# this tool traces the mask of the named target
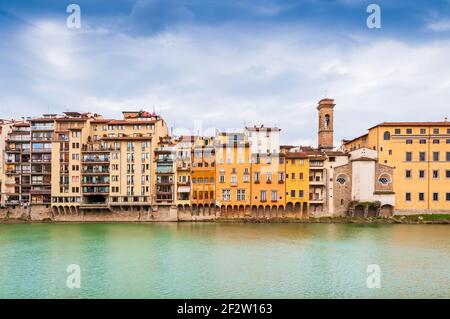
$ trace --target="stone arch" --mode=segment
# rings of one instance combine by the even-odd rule
[[[354,212],[354,216],[357,217],[364,217],[365,213],[365,207],[362,205],[357,205],[356,207],[355,205]]]
[[[368,208],[367,217],[376,217],[378,214],[378,208],[376,206],[372,205],[371,204]]]
[[[286,212],[290,213],[291,212],[293,211],[294,207],[292,202],[288,202],[286,205]]]
[[[381,206],[380,212],[380,216],[385,217],[391,217],[393,216],[394,208],[392,205],[388,204],[385,204]]]
[[[278,209],[277,205],[272,205],[270,209],[270,213],[269,217],[273,218],[274,217],[278,217]]]
[[[199,204],[198,207],[198,214],[196,215],[204,215],[204,208],[202,204]]]
[[[233,210],[233,206],[231,205],[227,205],[226,210],[226,216],[229,217],[232,213]]]
[[[251,214],[251,210],[250,205],[247,205],[245,206],[244,217],[249,215]]]
[[[192,215],[197,215],[198,212],[198,208],[197,204],[193,204],[192,207]]]
[[[251,214],[253,217],[257,217],[258,215],[258,207],[256,205],[252,205],[251,210]]]
[[[183,205],[179,204],[178,206],[177,204],[177,208],[178,212],[184,212],[184,208]]]
[[[238,217],[244,217],[245,211],[244,205],[239,205],[238,210]]]
[[[302,215],[303,217],[307,217],[308,215],[308,205],[305,201],[302,206]]]
[[[263,205],[259,205],[257,211],[257,216],[258,218],[262,216],[264,216],[264,207]]]

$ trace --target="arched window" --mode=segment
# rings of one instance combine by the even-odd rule
[[[385,133],[384,131],[384,140],[390,140],[390,132],[386,131]]]
[[[330,115],[326,114],[328,115],[325,115],[325,120],[324,122],[325,128],[328,128],[330,124]]]

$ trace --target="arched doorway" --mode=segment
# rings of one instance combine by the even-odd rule
[[[384,205],[382,205],[380,211],[380,216],[385,217],[391,217],[393,216],[394,208],[392,205],[386,204]]]
[[[357,205],[354,209],[354,216],[357,217],[364,217],[365,211],[365,207],[362,205]]]

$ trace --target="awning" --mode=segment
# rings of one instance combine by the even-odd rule
[[[190,191],[190,187],[188,186],[181,186],[179,187],[178,188],[178,193],[189,193]]]

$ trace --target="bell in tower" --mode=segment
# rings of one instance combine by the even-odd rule
[[[319,119],[318,138],[318,148],[322,150],[329,150],[333,149],[333,128],[334,108],[335,104],[334,103],[334,99],[325,98],[320,100],[317,107]]]

